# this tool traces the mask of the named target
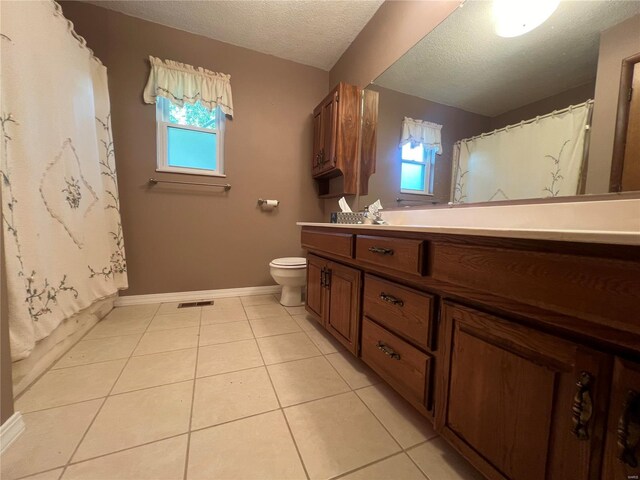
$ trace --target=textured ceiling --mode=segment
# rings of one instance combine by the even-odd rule
[[[501,38],[494,33],[491,13],[492,3],[488,1],[469,0],[373,82],[377,85],[483,115],[494,116],[594,80],[596,72],[600,32],[640,12],[640,1],[562,1],[556,11],[543,25],[524,35],[512,38]]]
[[[382,0],[359,0],[355,1],[333,0],[276,0],[262,1],[244,0],[222,1],[155,1],[113,0],[109,1],[88,1],[93,4],[140,18],[250,49],[329,71],[384,1]]]

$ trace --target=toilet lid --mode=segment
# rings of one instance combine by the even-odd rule
[[[306,258],[302,257],[282,257],[284,258],[279,258],[272,260],[271,264],[278,266],[288,267],[301,266],[306,266],[307,262]]]

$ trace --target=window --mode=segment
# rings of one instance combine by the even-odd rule
[[[433,187],[434,173],[436,149],[425,149],[421,143],[412,148],[411,143],[405,143],[401,149],[401,193],[405,193],[429,195],[433,195]]]
[[[157,171],[195,174],[199,175],[224,176],[223,149],[224,121],[225,117],[219,108],[209,110],[199,103],[191,104],[186,103],[181,108],[163,97],[157,97],[156,102],[157,136]]]

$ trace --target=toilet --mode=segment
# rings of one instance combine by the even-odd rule
[[[278,285],[282,285],[282,290],[280,302],[283,306],[300,306],[304,304],[302,297],[304,287],[306,283],[306,276],[307,260],[303,257],[285,257],[275,259],[269,264],[271,275]]]

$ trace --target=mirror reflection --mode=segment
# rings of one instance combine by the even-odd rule
[[[640,95],[631,96],[625,91],[640,83],[640,47],[640,2],[634,1],[468,1],[367,87],[379,94],[376,173],[369,180],[369,194],[360,197],[360,208],[380,198],[386,207],[426,204],[453,204],[541,198],[640,190]],[[525,5],[533,6],[533,11],[527,11]]]

